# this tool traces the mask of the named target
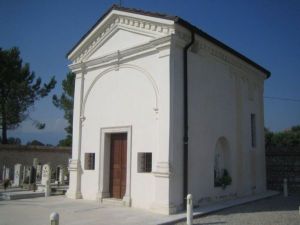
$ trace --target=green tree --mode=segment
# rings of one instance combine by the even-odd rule
[[[53,104],[60,109],[64,110],[64,118],[68,121],[68,126],[64,129],[67,133],[67,135],[65,139],[60,140],[58,145],[61,146],[71,146],[72,144],[72,137],[73,109],[74,96],[75,80],[75,74],[70,72],[68,72],[66,77],[62,82],[63,93],[59,97],[55,95],[53,97]]]
[[[46,145],[41,142],[37,140],[32,140],[31,142],[27,142],[26,146],[27,145],[38,146],[44,146]]]
[[[22,143],[20,138],[9,137],[7,140],[7,144],[16,145],[21,145]],[[2,143],[2,139],[0,136],[0,143]]]
[[[287,130],[278,132],[272,132],[267,129],[265,129],[265,142],[266,150],[278,149],[287,150],[300,150],[300,126],[298,125],[299,126],[294,126]]]
[[[47,96],[51,90],[55,87],[56,81],[54,77],[47,83],[42,84],[42,81],[40,77],[36,78],[35,73],[31,71],[28,63],[23,64],[22,60],[20,56],[20,50],[16,47],[6,50],[0,49],[0,124],[2,132],[2,144],[8,144],[7,133],[7,129],[15,129],[24,120],[29,117],[29,110],[34,104],[39,99]],[[35,126],[39,129],[43,129],[46,125],[37,121],[33,121]]]

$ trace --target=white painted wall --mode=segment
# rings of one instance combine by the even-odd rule
[[[188,189],[193,195],[195,205],[239,195],[240,196],[262,192],[266,190],[265,177],[263,119],[263,84],[264,76],[260,72],[254,73],[250,70],[242,70],[233,65],[226,62],[202,49],[194,48],[194,52],[189,51],[189,59],[188,63],[189,71],[188,75],[189,121],[189,179]],[[170,132],[173,136],[170,152],[175,162],[173,166],[174,172],[170,193],[172,202],[180,208],[182,201],[182,178],[183,136],[183,124],[179,122],[183,117],[182,83],[183,71],[181,62],[183,49],[178,45],[171,51],[175,67],[171,76],[174,81],[171,96],[171,121],[175,121]],[[228,169],[233,181],[225,190],[219,187],[214,187],[214,156],[217,140],[224,136],[229,143],[230,155],[230,165]],[[252,150],[251,143],[250,113],[255,113],[257,120],[257,147]],[[249,96],[250,84],[254,86],[251,100]],[[195,45],[197,45],[198,37]]]
[[[87,99],[85,107],[85,115],[86,119],[84,123],[82,141],[82,159],[85,152],[96,152],[96,168],[99,168],[100,131],[100,128],[132,126],[132,166],[133,170],[132,179],[132,193],[138,193],[137,187],[144,189],[146,183],[151,190],[153,181],[147,179],[148,175],[144,175],[136,174],[136,156],[137,152],[153,152],[155,158],[157,138],[153,133],[157,133],[157,126],[156,115],[153,109],[155,106],[155,93],[151,84],[145,76],[140,72],[133,69],[126,68],[122,68],[118,71],[111,71],[106,74],[96,82]],[[88,199],[95,198],[98,188],[98,171],[84,171],[82,178],[83,184],[89,183],[89,185],[83,185],[82,188],[83,197]],[[133,204],[136,200],[136,196],[133,195]],[[148,201],[147,197],[151,197],[148,195],[145,200]]]
[[[182,46],[177,46],[174,41],[172,45],[170,65],[171,71],[171,87],[170,108],[171,112],[170,117],[171,124],[170,125],[170,162],[172,169],[172,174],[170,180],[170,204],[175,205],[177,210],[183,208],[183,156],[183,91],[183,50]]]
[[[172,31],[172,21],[158,19],[127,13],[113,12],[107,16],[75,49],[69,56],[73,62],[70,66],[71,70],[77,74],[75,87],[73,143],[73,151],[70,169],[70,186],[67,196],[74,198],[81,198],[95,200],[99,197],[99,190],[101,179],[99,171],[100,167],[100,150],[101,146],[100,129],[104,128],[131,127],[132,133],[131,149],[126,149],[131,152],[131,206],[136,207],[169,212],[169,184],[168,177],[163,177],[168,171],[169,153],[170,99],[169,36]],[[152,152],[152,173],[137,173],[137,152]],[[84,170],[84,153],[95,152],[95,170]],[[158,175],[154,175],[156,171]]]
[[[146,19],[137,17],[133,20],[114,17],[115,24],[104,24],[102,29],[100,25],[88,36],[88,40],[83,41],[70,56],[74,63],[69,66],[76,74],[73,131],[73,152],[70,167],[70,188],[68,192],[69,197],[94,200],[98,199],[101,179],[100,172],[100,151],[101,145],[100,128],[131,127],[132,131],[131,153],[131,206],[168,214],[183,207],[183,133],[183,48],[186,43],[186,31],[179,30],[179,34],[175,34],[171,23],[160,24],[154,19],[155,24],[150,24],[148,19],[137,24],[137,19]],[[188,71],[189,89],[189,192],[193,194],[195,204],[201,204],[207,201],[238,195],[240,196],[265,191],[265,179],[263,124],[263,75],[252,67],[208,42],[197,36],[193,51],[189,53]],[[217,142],[220,137],[226,138],[229,144],[230,158],[228,170],[234,182],[225,189],[214,187],[214,154]],[[137,173],[137,152],[152,152],[152,174]],[[252,149],[250,139],[250,113],[255,113],[257,120],[257,147]],[[84,170],[84,153],[96,153],[95,170]],[[96,36],[99,28],[99,37]],[[147,27],[147,32],[143,33]]]
[[[88,199],[95,200],[99,189],[100,129],[112,127],[132,126],[132,165],[131,184],[132,206],[142,208],[149,208],[156,204],[156,199],[168,204],[168,185],[165,190],[155,188],[155,178],[153,174],[141,173],[137,173],[137,152],[153,152],[153,170],[155,170],[156,164],[162,160],[168,161],[168,155],[169,143],[168,139],[169,125],[168,121],[169,113],[169,100],[168,85],[164,85],[168,82],[169,67],[168,62],[169,57],[159,58],[157,53],[121,65],[118,70],[108,68],[104,68],[87,72],[85,79],[83,109],[83,113],[85,118],[82,129],[81,160],[83,169],[84,153],[93,152],[96,154],[95,170],[83,170],[81,178],[81,192],[84,199]],[[156,193],[163,193],[164,198],[155,198]],[[155,109],[158,105],[159,113],[156,113]]]

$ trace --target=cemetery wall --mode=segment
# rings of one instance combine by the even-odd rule
[[[0,180],[2,180],[3,172],[3,166],[10,168],[11,172],[10,173],[10,178],[13,178],[14,165],[18,163],[29,166],[33,164],[33,158],[37,158],[39,163],[43,165],[43,164],[50,163],[51,167],[55,168],[56,166],[61,165],[68,166],[68,161],[71,157],[72,151],[70,147],[56,147],[36,146],[32,146],[10,145],[0,145]]]
[[[290,192],[295,192],[300,193],[300,149],[273,149],[267,148],[266,155],[266,161],[267,183],[267,188],[270,190],[283,191],[283,179],[286,178],[287,180],[288,188]]]

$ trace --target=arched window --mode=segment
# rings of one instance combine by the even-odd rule
[[[231,165],[230,158],[230,151],[228,142],[226,138],[224,137],[220,137],[217,141],[215,148],[214,163],[214,186],[217,187],[221,186],[224,188],[231,183],[230,170],[230,163]]]

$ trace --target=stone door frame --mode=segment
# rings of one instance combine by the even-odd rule
[[[126,168],[127,166],[126,177],[126,189],[125,194],[122,200],[125,206],[131,206],[131,160],[132,150],[131,146],[132,138],[132,126],[122,126],[120,127],[106,127],[100,129],[100,143],[99,174],[98,195],[97,199],[101,201],[105,198],[110,198],[109,186],[110,180],[110,143],[111,145],[110,135],[113,133],[127,133],[127,163]]]

